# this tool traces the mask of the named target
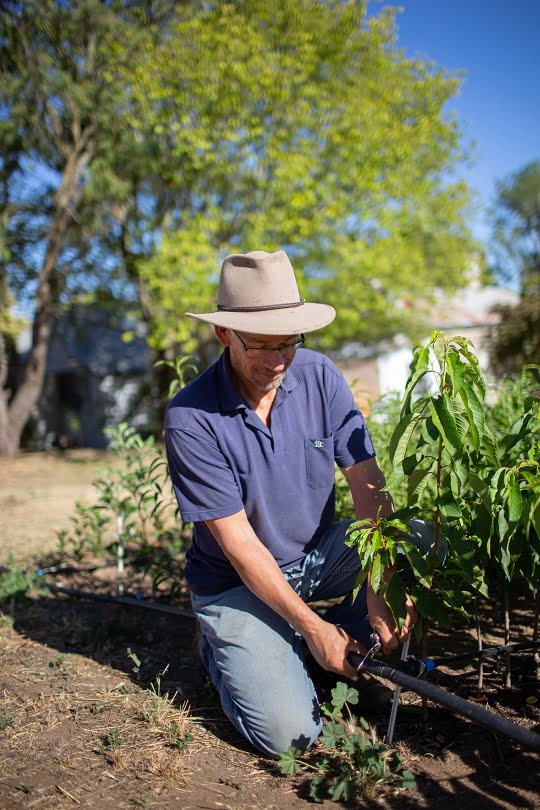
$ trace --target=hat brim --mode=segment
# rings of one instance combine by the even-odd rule
[[[320,329],[333,321],[336,315],[335,309],[327,304],[304,303],[300,306],[288,308],[254,312],[222,311],[198,314],[189,312],[185,313],[188,317],[226,328],[253,334],[270,335],[290,335],[307,333]]]

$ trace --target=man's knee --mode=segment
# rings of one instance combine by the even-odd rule
[[[317,701],[314,697],[312,710],[308,712],[301,712],[293,710],[286,712],[282,710],[274,717],[269,719],[266,729],[250,729],[249,740],[267,755],[276,758],[291,746],[303,751],[311,746],[319,736],[322,730],[322,725]]]

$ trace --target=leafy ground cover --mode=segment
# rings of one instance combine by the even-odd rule
[[[276,763],[265,760],[243,742],[226,721],[204,676],[195,667],[192,657],[193,626],[190,619],[153,613],[146,610],[70,599],[31,589],[23,598],[7,598],[2,605],[0,636],[0,777],[3,808],[132,807],[188,808],[301,808],[309,802],[309,781],[303,771],[294,777],[282,776]],[[484,810],[499,808],[533,808],[538,806],[540,757],[442,710],[430,706],[428,721],[422,721],[420,701],[413,693],[404,693],[394,740],[404,768],[414,773],[417,785],[409,791],[375,785],[361,805],[368,808],[453,808],[459,802]],[[85,497],[98,468],[111,460],[73,452],[62,456],[24,456],[1,466],[4,563],[9,546],[17,561],[41,561],[56,544],[56,531],[68,526],[75,499]],[[478,693],[476,669],[438,670],[432,677],[442,686],[503,714],[509,719],[538,731],[540,718],[538,685],[533,658],[526,655],[514,658],[512,687],[505,690],[501,663],[486,663],[482,691]],[[475,645],[472,629],[461,619],[451,635],[432,630],[430,651],[432,655],[459,652]],[[512,641],[530,640],[533,617],[532,599],[522,594],[514,601]],[[56,581],[71,587],[87,589],[99,576],[104,590],[115,582],[115,569],[105,568],[93,573],[65,574]],[[501,605],[486,601],[482,607],[486,642],[501,643]],[[358,712],[365,715],[381,739],[384,735],[389,712],[370,713],[359,696]],[[333,679],[316,672],[321,698],[328,701]],[[32,520],[24,529],[22,500]],[[319,806],[326,808],[337,806],[326,799]]]

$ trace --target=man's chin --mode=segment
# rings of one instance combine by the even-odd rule
[[[254,384],[261,390],[265,392],[268,392],[279,388],[283,381],[285,376],[285,373],[279,375],[271,381],[265,382],[261,380],[253,380]]]

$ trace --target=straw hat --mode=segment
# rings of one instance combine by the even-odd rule
[[[227,256],[222,264],[219,286],[217,311],[210,313],[186,313],[189,317],[227,328],[249,333],[267,335],[290,335],[310,332],[325,326],[333,321],[336,314],[334,308],[324,304],[306,303],[300,296],[292,265],[286,253],[282,250],[271,254],[264,251],[256,251],[245,254],[235,254]]]

